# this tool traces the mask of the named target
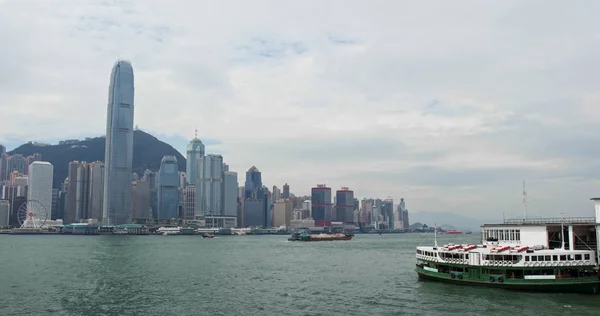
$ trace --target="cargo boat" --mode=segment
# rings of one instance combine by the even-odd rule
[[[548,218],[533,218],[507,219],[501,224],[486,224],[482,226],[482,244],[449,244],[442,246],[437,246],[437,229],[433,247],[416,247],[416,266],[415,271],[420,279],[462,285],[471,285],[522,291],[545,292],[568,292],[597,294],[600,289],[600,275],[598,269],[598,241],[600,237],[600,199],[593,199],[596,203],[594,217]]]
[[[288,241],[302,241],[306,242],[317,241],[324,241],[345,240],[351,240],[354,236],[350,234],[311,234],[307,232],[299,232],[291,235]]]

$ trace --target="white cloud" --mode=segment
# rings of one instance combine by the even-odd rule
[[[136,123],[151,133],[188,138],[197,127],[202,138],[221,141],[207,149],[220,153],[241,176],[252,164],[260,168],[267,185],[290,183],[294,192],[305,195],[313,184],[325,182],[333,186],[348,185],[356,190],[356,196],[405,197],[411,210],[453,211],[475,216],[480,212],[497,213],[518,206],[521,178],[539,184],[539,192],[580,192],[574,195],[553,194],[539,203],[545,206],[572,203],[574,215],[588,214],[586,195],[595,182],[584,171],[597,166],[595,153],[588,148],[598,139],[597,114],[600,39],[595,31],[600,25],[593,12],[600,4],[547,1],[484,3],[477,1],[428,1],[424,2],[354,1],[0,1],[0,41],[5,44],[0,52],[0,142],[82,137],[103,134],[105,125],[108,78],[112,64],[117,58],[131,59],[136,73]],[[544,215],[555,215],[556,211],[548,207]]]

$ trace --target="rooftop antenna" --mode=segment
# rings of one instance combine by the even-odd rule
[[[525,181],[523,179],[523,193],[522,191],[523,198],[522,202],[524,214],[524,220],[527,219],[527,194],[525,185]]]
[[[198,132],[197,134],[197,129],[195,129],[195,136],[196,140],[197,138]]]

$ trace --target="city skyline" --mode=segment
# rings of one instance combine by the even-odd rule
[[[211,4],[217,12],[236,12],[233,19],[201,9],[207,4],[192,2],[186,11],[159,3],[149,8],[142,4],[93,2],[77,11],[67,2],[42,3],[35,11],[19,0],[0,4],[0,39],[13,44],[0,55],[0,96],[6,101],[1,114],[14,118],[0,125],[0,141],[11,149],[28,140],[47,141],[103,135],[106,70],[117,58],[130,58],[136,66],[137,100],[145,105],[136,111],[136,124],[173,145],[182,153],[196,128],[207,152],[224,155],[233,170],[242,171],[255,164],[264,174],[264,183],[281,185],[288,181],[296,194],[307,194],[314,183],[326,183],[334,189],[348,185],[360,196],[409,197],[412,210],[455,212],[468,217],[500,219],[502,215],[521,216],[521,180],[527,180],[530,216],[557,216],[566,208],[575,216],[589,216],[588,198],[597,195],[599,181],[593,171],[598,168],[594,146],[600,132],[594,112],[599,83],[595,74],[598,57],[594,31],[600,22],[590,15],[597,3],[575,4],[547,1],[543,6],[526,2],[478,3],[412,3],[408,11],[403,3],[383,5],[346,1],[343,6],[323,4],[317,16],[309,3],[253,5],[247,3]],[[578,15],[577,23],[555,24],[557,20],[569,20]],[[49,42],[61,51],[40,49]],[[45,23],[23,23],[23,17]],[[31,128],[21,128],[23,120],[27,120]]]

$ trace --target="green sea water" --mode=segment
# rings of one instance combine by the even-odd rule
[[[203,238],[196,236],[0,236],[0,315],[306,315],[600,315],[600,295],[524,293],[484,288],[451,285],[419,281],[414,271],[416,246],[433,244],[432,235],[406,234],[358,235],[351,241],[304,243],[287,241],[287,236],[254,236]],[[479,237],[475,235],[444,236],[439,242],[476,243]]]

